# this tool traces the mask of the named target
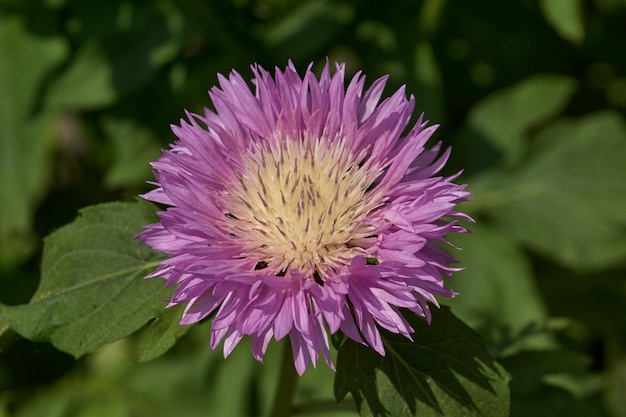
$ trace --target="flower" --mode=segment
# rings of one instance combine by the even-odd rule
[[[168,286],[177,286],[168,306],[186,304],[180,324],[196,323],[213,313],[210,345],[213,350],[223,340],[224,355],[228,356],[245,334],[251,337],[253,356],[261,362],[271,339],[290,338],[296,370],[301,375],[311,362],[315,367],[320,353],[334,370],[329,351],[329,335],[339,331],[385,355],[380,328],[411,338],[413,330],[400,311],[405,308],[430,320],[429,302],[438,306],[435,295],[451,297],[456,294],[445,286],[442,276],[451,276],[455,259],[443,249],[446,233],[467,231],[456,221],[470,218],[454,210],[456,204],[467,199],[468,193],[450,177],[433,176],[444,166],[451,150],[440,153],[440,143],[427,150],[425,144],[438,126],[428,126],[422,115],[405,137],[401,136],[413,113],[414,97],[406,98],[404,87],[379,103],[387,78],[382,76],[363,93],[365,77],[359,72],[344,86],[344,65],[337,64],[333,76],[327,61],[318,80],[309,66],[301,78],[291,61],[284,71],[277,68],[273,76],[258,65],[252,65],[254,93],[239,73],[232,71],[228,78],[218,74],[219,86],[208,91],[216,111],[205,109],[203,115],[187,113],[188,120],[172,128],[178,139],[153,165],[157,187],[142,197],[171,207],[159,213],[160,222],[148,226],[139,236],[148,246],[171,255],[151,276],[165,277]]]

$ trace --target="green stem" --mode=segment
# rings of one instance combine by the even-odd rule
[[[274,398],[270,415],[272,417],[288,417],[292,415],[293,410],[292,403],[298,380],[298,375],[295,370],[294,365],[291,346],[288,340],[284,340],[279,379]]]

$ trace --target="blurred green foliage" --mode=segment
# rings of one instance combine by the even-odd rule
[[[184,116],[184,108],[197,113],[208,104],[207,90],[217,82],[216,73],[235,69],[250,78],[249,64],[283,67],[290,58],[302,70],[312,61],[318,69],[326,59],[344,61],[350,74],[362,69],[370,81],[386,73],[391,75],[387,94],[404,83],[430,121],[442,124],[435,138],[454,147],[447,173],[461,169],[475,200],[462,206],[478,220],[472,234],[456,237],[461,264],[467,267],[448,283],[462,295],[449,302],[454,312],[486,337],[493,354],[511,375],[511,416],[626,416],[626,59],[625,0],[528,0],[455,2],[442,0],[337,0],[154,0],[0,0],[0,301],[4,312],[37,296],[44,237],[72,220],[82,206],[128,198],[149,189],[150,162],[173,138],[168,126]],[[76,361],[50,345],[22,339],[6,323],[10,317],[0,314],[0,416],[254,416],[266,413],[272,393],[278,345],[271,345],[265,365],[257,364],[243,345],[227,360],[208,349],[208,325],[198,325],[164,356],[138,365],[133,362],[160,355],[159,326],[175,321],[175,310],[168,311],[143,330]],[[332,372],[322,366],[305,374],[296,397],[301,411],[316,411],[310,400],[333,400]],[[356,414],[341,410],[336,416]]]

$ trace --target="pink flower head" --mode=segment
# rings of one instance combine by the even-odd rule
[[[453,183],[454,177],[433,176],[445,165],[450,149],[440,155],[440,143],[427,150],[425,144],[436,129],[421,118],[405,137],[401,137],[414,109],[414,96],[407,99],[403,88],[379,103],[387,77],[379,78],[364,92],[365,77],[358,72],[345,87],[343,65],[337,65],[333,76],[327,63],[318,79],[309,67],[302,78],[290,62],[283,72],[277,68],[273,76],[258,65],[252,66],[254,93],[239,73],[233,71],[228,78],[219,75],[219,86],[208,91],[216,111],[205,109],[203,115],[192,114],[172,128],[178,139],[153,165],[158,187],[142,197],[171,207],[159,213],[161,221],[148,227],[139,237],[149,246],[171,255],[152,275],[166,278],[168,286],[177,285],[169,305],[187,304],[180,324],[193,324],[212,314],[211,349],[224,340],[224,355],[228,355],[245,334],[251,336],[253,356],[261,362],[271,339],[290,338],[296,370],[302,375],[311,361],[315,367],[320,353],[332,369],[328,336],[339,331],[385,355],[379,328],[411,338],[412,329],[399,310],[403,308],[430,319],[429,302],[438,306],[435,295],[455,296],[444,284],[442,276],[450,276],[455,259],[442,248],[447,233],[467,231],[456,220],[470,218],[453,210],[456,204],[467,199],[466,186]]]

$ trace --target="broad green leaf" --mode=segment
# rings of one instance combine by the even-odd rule
[[[118,98],[114,82],[112,65],[107,59],[100,45],[94,42],[82,44],[69,68],[59,77],[51,87],[46,97],[46,104],[52,107],[91,110],[101,108],[112,104]]]
[[[131,203],[110,203],[84,208],[74,222],[55,231],[45,239],[40,286],[29,304],[16,306],[0,305],[0,317],[21,335],[35,341],[49,341],[61,350],[77,356],[93,351],[106,344],[130,334],[140,328],[148,321],[164,313],[164,300],[168,294],[161,279],[146,280],[142,278],[157,266],[163,255],[154,251],[140,241],[132,239],[145,225],[155,222],[155,208],[151,204],[142,201]]]
[[[505,161],[509,163],[518,161],[523,155],[527,147],[526,140],[529,129],[561,112],[566,105],[576,89],[576,82],[572,77],[545,74],[533,76],[513,86],[497,91],[478,103],[470,110],[468,123],[471,128],[483,135],[493,145],[504,153]]]
[[[412,313],[405,316],[415,330],[413,343],[402,336],[383,332],[386,356],[382,357],[372,349],[347,339],[340,347],[337,362],[337,373],[335,381],[335,396],[340,401],[349,391],[354,398],[361,416],[392,416],[396,417],[413,416],[425,417],[432,416],[508,416],[509,408],[508,374],[490,355],[483,339],[474,331],[453,315],[447,307],[433,311],[432,325]]]
[[[448,285],[460,294],[457,298],[443,301],[451,306],[456,314],[474,328],[495,330],[500,329],[507,332],[512,336],[518,335],[530,326],[543,326],[548,316],[543,300],[538,290],[529,260],[524,254],[519,246],[511,236],[478,223],[471,225],[472,234],[463,234],[449,237],[453,244],[464,249],[455,253],[461,264],[465,269],[456,273],[452,279],[448,281]],[[541,343],[536,338],[532,343]]]
[[[137,355],[140,362],[151,360],[160,356],[172,347],[178,339],[187,333],[193,327],[188,325],[178,325],[182,315],[182,311],[180,307],[174,307],[168,309],[152,320],[138,332],[137,343]]]
[[[583,15],[583,6],[580,0],[540,0],[539,5],[544,17],[560,36],[562,38],[579,45],[583,40],[585,35],[585,31]]]
[[[151,169],[149,162],[156,159],[160,154],[160,148],[151,131],[131,120],[111,119],[107,118],[103,122],[103,127],[106,135],[112,146],[114,153],[114,161],[103,181],[108,188],[118,188],[131,187],[143,184],[146,179],[150,177]]]
[[[62,62],[67,52],[66,44],[58,37],[41,38],[27,32],[22,22],[16,18],[0,20],[0,85],[0,190],[0,265],[11,264],[28,257],[35,243],[32,236],[32,222],[37,203],[43,195],[46,185],[49,180],[50,160],[54,149],[59,120],[58,114],[44,110],[38,113],[34,111],[38,90],[46,75]]]
[[[26,30],[22,21],[16,17],[9,19],[0,19],[0,58],[2,62],[9,65],[0,65],[0,88],[3,93],[0,102],[1,109],[0,116],[5,121],[21,122],[20,118],[26,116],[32,109],[41,82],[48,72],[60,63],[67,53],[66,44],[58,37],[43,38],[35,36]]]
[[[496,219],[498,229],[512,234],[534,249],[551,257],[570,267],[587,270],[599,269],[622,262],[626,254],[626,241],[622,232],[626,226],[626,167],[624,160],[626,153],[626,129],[623,119],[618,115],[608,111],[589,115],[577,120],[562,120],[546,128],[539,133],[536,140],[538,147],[531,158],[516,171],[508,173],[495,172],[491,177],[474,183],[474,208],[487,212]]]

